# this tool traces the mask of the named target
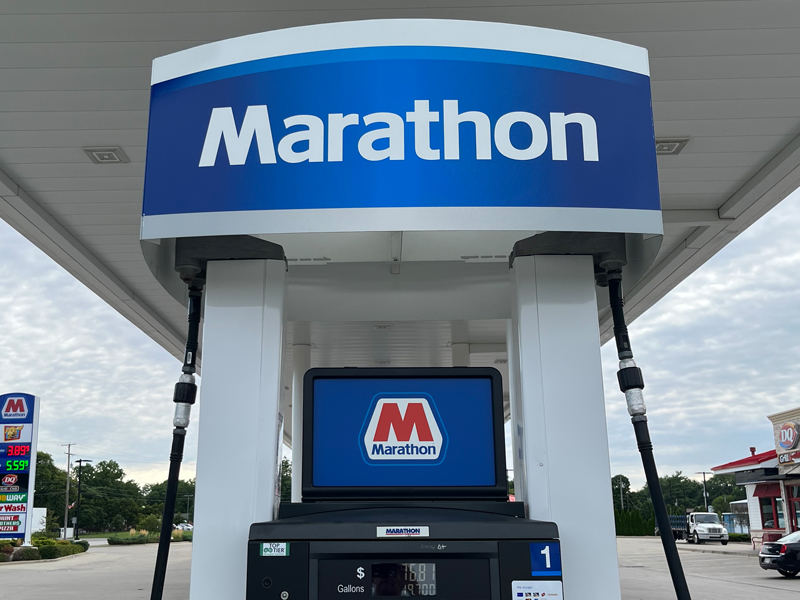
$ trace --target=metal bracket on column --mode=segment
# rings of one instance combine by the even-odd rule
[[[179,238],[175,240],[175,260],[174,267],[184,282],[188,282],[192,280],[205,280],[208,261],[240,260],[280,260],[286,263],[286,259],[283,247],[274,243],[247,235],[234,235],[230,236],[218,236]]]
[[[626,235],[621,233],[567,232],[546,232],[516,242],[509,258],[509,268],[513,268],[515,258],[523,256],[546,255],[591,255],[596,269],[606,270],[614,266],[620,268],[627,264],[627,258]]]

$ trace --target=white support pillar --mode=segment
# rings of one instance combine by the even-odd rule
[[[278,440],[277,420],[282,392],[281,365],[284,324],[284,262],[275,260],[259,261],[209,262],[205,301],[203,348],[203,369],[200,398],[195,525],[192,556],[190,600],[244,600],[248,533],[251,523],[273,520]]]
[[[303,437],[303,379],[305,374],[311,367],[311,355],[310,328],[308,322],[295,322],[294,327],[294,334],[292,360],[293,366],[292,395],[292,480],[291,501],[297,503],[302,502],[302,469],[303,451],[302,447]]]
[[[519,383],[518,336],[515,326],[515,320],[507,319],[506,340],[509,377],[508,376],[510,412],[510,428],[512,452],[512,460],[510,465],[514,472],[514,490],[515,500],[519,502],[526,502],[526,470],[524,452],[524,429],[522,419],[522,399],[519,388]],[[511,300],[513,312],[516,306],[516,298],[512,296]]]
[[[607,600],[620,600],[620,592],[601,366],[600,345],[592,259],[586,256],[516,257],[511,271],[513,304],[512,346],[509,351],[510,370],[519,374],[517,385],[521,400],[521,413],[513,417],[522,422],[526,476],[525,495],[530,518],[555,521],[561,534],[565,598]]]
[[[470,367],[470,356],[469,343],[451,343],[452,357],[452,365],[455,367]]]

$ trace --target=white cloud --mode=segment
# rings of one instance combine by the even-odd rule
[[[63,468],[66,462],[61,444],[74,442],[73,451],[77,457],[98,460],[115,459],[122,465],[128,476],[141,483],[166,480],[171,440],[172,390],[180,371],[180,364],[140,331],[6,224],[0,220],[0,393],[25,392],[42,397],[42,411],[40,419],[40,449],[53,454],[55,462]],[[189,437],[182,478],[193,476],[197,435]]]
[[[661,475],[680,470],[689,474],[746,456],[751,445],[763,451],[772,447],[771,429],[765,415],[800,405],[800,248],[795,242],[800,226],[800,194],[795,193],[749,229],[630,326],[633,350],[644,373],[652,436]],[[25,391],[44,398],[39,447],[52,454],[59,465],[66,463],[60,443],[75,442],[76,456],[95,460],[114,459],[139,483],[165,480],[171,439],[172,391],[180,363],[0,220],[0,392]],[[602,348],[612,472],[628,474],[636,487],[645,482],[623,396],[616,387],[616,359],[612,343]],[[199,410],[195,408],[181,477],[194,476]]]
[[[662,476],[680,470],[689,474],[747,456],[751,445],[763,451],[773,448],[772,431],[766,415],[800,405],[800,247],[796,242],[800,224],[800,193],[795,193],[747,230],[629,327],[632,345],[637,362],[643,370],[646,384],[645,394],[656,457]],[[613,342],[602,349],[612,467],[612,472],[628,474],[634,486],[642,486],[644,478],[624,400],[616,384],[617,362]]]

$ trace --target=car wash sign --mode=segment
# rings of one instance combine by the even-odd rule
[[[142,239],[200,235],[384,231],[553,230],[661,233],[661,223],[647,54],[644,49],[594,37],[530,27],[491,23],[427,20],[380,20],[320,25],[270,32],[214,43],[154,60],[142,228]]]
[[[0,484],[0,538],[24,538],[29,542],[32,517],[38,430],[38,414],[40,399],[32,395],[21,393],[0,395]]]

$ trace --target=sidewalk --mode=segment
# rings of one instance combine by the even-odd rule
[[[684,541],[677,541],[676,543],[679,550],[693,552],[716,554],[723,554],[741,556],[754,557],[758,557],[758,552],[753,550],[751,542],[730,542],[724,546],[719,543],[705,543],[698,545],[694,544],[690,544]]]

